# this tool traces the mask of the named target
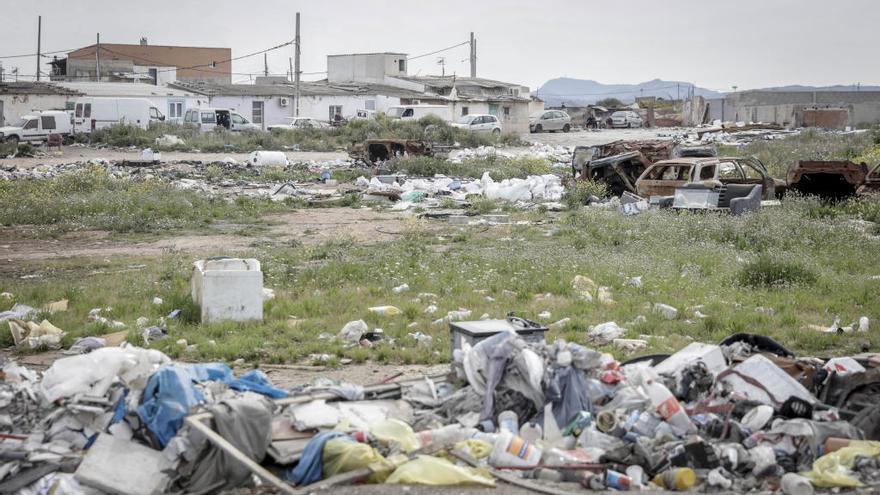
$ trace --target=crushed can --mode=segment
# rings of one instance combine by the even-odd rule
[[[609,488],[621,491],[627,491],[631,489],[632,485],[632,479],[628,476],[619,472],[611,470],[607,470],[605,476],[605,485]]]

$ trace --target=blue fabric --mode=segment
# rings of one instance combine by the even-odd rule
[[[151,376],[144,391],[141,404],[136,411],[147,427],[155,436],[161,447],[165,447],[170,440],[174,437],[192,408],[205,400],[204,395],[195,387],[194,383],[208,381],[219,381],[228,385],[232,389],[242,391],[251,391],[275,398],[287,396],[287,392],[272,386],[265,374],[255,369],[235,380],[230,368],[224,363],[210,363],[191,365],[169,365],[161,368]]]
[[[266,374],[259,370],[255,369],[246,373],[237,379],[229,383],[231,388],[238,391],[250,391],[262,394],[275,399],[285,397],[288,395],[287,391],[273,387]]]
[[[328,431],[319,433],[311,439],[304,449],[300,460],[296,467],[285,473],[285,479],[292,481],[298,486],[308,485],[316,482],[322,479],[323,475],[323,470],[322,455],[325,444],[330,440],[343,437],[353,441],[350,437],[343,433],[332,431]]]

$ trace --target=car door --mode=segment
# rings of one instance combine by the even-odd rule
[[[640,196],[648,197],[653,196],[673,196],[676,187],[680,187],[690,181],[693,165],[685,163],[660,163],[652,166],[643,173],[636,183],[637,191]]]
[[[481,116],[474,120],[477,122],[476,129],[477,131],[482,132],[486,132],[487,130],[488,123],[490,119],[490,117],[486,116]]]
[[[212,131],[217,124],[216,119],[216,113],[213,111],[201,111],[200,114],[200,127],[202,131]]]
[[[235,131],[240,131],[244,130],[245,126],[245,122],[244,118],[240,115],[236,113],[232,113],[230,119],[231,117],[231,126],[230,130]]]
[[[40,131],[38,125],[38,119],[34,118],[35,119],[29,119],[23,127],[22,136],[22,140],[31,140],[38,139]]]

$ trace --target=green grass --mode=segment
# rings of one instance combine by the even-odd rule
[[[588,208],[562,214],[553,225],[516,225],[486,229],[423,230],[414,224],[394,241],[366,247],[346,237],[315,246],[257,247],[238,254],[255,257],[262,262],[266,286],[275,289],[276,299],[266,302],[263,324],[199,324],[187,295],[192,256],[172,252],[158,258],[54,260],[5,268],[0,289],[16,294],[16,300],[37,307],[56,299],[69,298],[71,310],[48,317],[55,324],[69,333],[65,341],[109,331],[86,321],[90,308],[112,306],[109,317],[132,325],[142,315],[152,322],[176,308],[186,309],[184,319],[169,322],[171,338],[154,346],[173,356],[201,360],[246,360],[253,363],[308,362],[310,354],[328,353],[333,363],[343,358],[391,363],[435,363],[449,360],[448,326],[431,322],[458,308],[470,309],[475,320],[485,313],[497,319],[512,311],[534,320],[544,309],[553,313],[549,321],[572,318],[563,328],[551,330],[547,336],[587,344],[587,326],[613,320],[628,329],[625,338],[648,335],[649,352],[675,351],[694,339],[713,343],[736,331],[769,335],[799,354],[828,356],[880,347],[880,281],[872,277],[880,274],[870,255],[880,249],[880,241],[855,223],[844,205],[834,217],[811,215],[812,200],[794,198],[779,207],[740,217],[659,211],[626,218],[614,211]],[[381,327],[392,340],[367,349],[318,338],[323,332],[334,336],[346,322],[363,318],[371,328]],[[615,305],[579,301],[570,284],[577,273],[591,278],[599,285],[611,288]],[[808,325],[829,325],[838,315],[845,326],[864,315],[873,320],[870,334],[827,334],[808,329]],[[679,318],[668,322],[647,309],[655,302],[670,304],[682,311]],[[403,311],[399,317],[381,317],[367,312],[368,306],[395,305]],[[431,301],[417,299],[420,292],[436,293],[439,310],[434,316],[423,312]],[[406,334],[419,330],[435,337],[430,347],[419,346]],[[187,356],[175,342],[182,337],[198,347],[197,353]],[[644,287],[627,286],[626,279],[641,275]],[[412,290],[394,295],[391,288],[407,282]],[[707,318],[696,318],[688,308],[699,305]],[[773,317],[754,311],[757,306],[774,308]],[[161,307],[149,303],[156,294],[166,301]],[[629,325],[639,314],[646,317],[645,323]],[[623,357],[612,345],[601,349]],[[22,274],[37,274],[38,278],[22,280]],[[206,255],[229,254],[220,248]],[[516,218],[531,218],[532,213],[520,213]],[[0,343],[9,343],[3,331]],[[134,331],[129,339],[139,342]]]
[[[114,178],[101,167],[92,167],[42,180],[0,181],[0,226],[37,226],[51,233],[96,229],[119,233],[169,232],[173,230],[201,228],[219,220],[251,223],[265,214],[290,208],[286,204],[239,196],[232,200],[176,189],[169,182],[156,179],[139,180]]]
[[[489,145],[503,145],[518,146],[524,144],[517,135],[495,136],[471,132],[453,127],[439,119],[428,117],[415,121],[391,120],[380,114],[376,119],[351,121],[344,126],[326,129],[274,130],[270,132],[250,131],[234,133],[222,129],[209,132],[201,132],[194,126],[169,123],[158,123],[145,130],[132,126],[119,125],[103,130],[94,131],[87,139],[93,144],[104,144],[117,147],[151,147],[162,150],[188,151],[196,149],[207,152],[270,150],[331,151],[345,150],[352,143],[371,138],[391,138],[426,139],[442,145],[458,144],[465,147],[473,147]],[[184,140],[184,144],[169,146],[156,146],[155,139],[166,134],[176,135]]]
[[[775,140],[759,140],[742,147],[727,146],[723,145],[719,146],[719,156],[754,156],[761,160],[774,177],[784,178],[789,168],[800,160],[841,160],[854,159],[864,151],[873,142],[871,133],[842,135],[811,129],[807,129],[797,135]]]

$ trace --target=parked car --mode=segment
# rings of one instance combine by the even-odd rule
[[[118,124],[130,124],[147,130],[151,122],[165,121],[165,117],[151,101],[145,98],[84,97],[76,99],[74,109],[73,133],[89,133],[94,130],[106,128]]]
[[[305,129],[316,128],[318,129],[331,127],[327,123],[319,120],[307,117],[292,117],[287,119],[289,121],[285,124],[278,124],[267,126],[267,130],[280,129],[285,129],[289,130],[294,129]]]
[[[487,114],[473,114],[462,116],[457,123],[451,124],[455,127],[477,132],[490,132],[497,136],[501,134],[502,130],[502,127],[500,122],[496,116]]]
[[[731,195],[746,194],[751,191],[751,187],[741,188],[736,186],[759,184],[763,186],[761,199],[772,199],[785,188],[785,183],[772,178],[764,165],[757,158],[709,157],[690,157],[658,161],[647,168],[636,181],[637,192],[641,197],[662,196],[674,196],[676,188],[686,186],[693,188],[693,184],[699,184],[708,189],[726,189]]]
[[[64,111],[41,111],[23,116],[15,125],[0,127],[0,141],[15,143],[22,142],[43,142],[48,140],[49,134],[58,134],[65,138],[71,134],[72,128],[68,114]]]
[[[448,122],[452,120],[450,109],[447,105],[401,105],[389,107],[386,113],[387,116],[394,119],[411,120],[417,120],[427,116],[436,116],[443,120]]]
[[[212,131],[215,127],[220,126],[234,132],[238,132],[248,130],[261,130],[261,126],[252,123],[247,119],[238,113],[228,109],[210,108],[188,109],[184,116],[184,124],[197,125],[202,132]]]
[[[636,111],[617,111],[611,114],[611,125],[615,128],[623,127],[628,128],[637,127],[641,127],[643,123],[641,116]]]
[[[569,132],[571,128],[571,118],[566,112],[554,110],[546,110],[533,113],[529,117],[529,122],[530,132],[535,133],[539,133],[545,131],[556,131],[561,130],[564,132]]]

